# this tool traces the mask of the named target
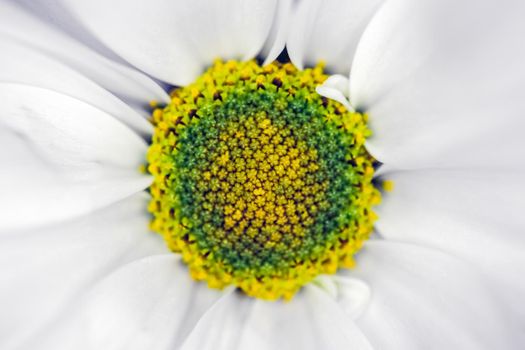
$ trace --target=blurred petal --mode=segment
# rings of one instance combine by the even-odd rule
[[[0,55],[0,82],[19,83],[46,88],[70,96],[88,103],[115,117],[141,134],[146,136],[151,134],[152,127],[149,122],[119,99],[95,83],[56,60],[43,55],[39,51],[8,38],[4,38],[0,43],[0,51],[4,54]]]
[[[0,161],[2,165],[0,172],[0,209],[2,216],[0,231],[21,227],[28,227],[70,218],[86,213],[119,200],[144,189],[150,184],[150,177],[139,174],[139,166],[143,163],[147,145],[138,135],[109,115],[79,100],[48,90],[22,84],[0,83],[0,94],[4,100],[0,112]]]
[[[13,2],[4,0],[0,4],[0,33],[16,39],[62,62],[108,90],[128,102],[147,104],[150,100],[156,100],[162,102],[169,102],[169,97],[163,89],[151,79],[143,74],[123,64],[111,60],[99,54],[85,44],[74,39],[66,33],[59,30],[54,26],[45,22],[24,10]]]
[[[320,61],[326,62],[328,71],[345,75],[349,73],[355,51],[358,43],[363,32],[373,15],[380,6],[384,0],[343,0],[333,1],[301,0],[292,8],[291,23],[287,40],[287,48],[291,61],[298,67],[313,66]]]
[[[370,300],[371,292],[370,287],[364,282],[358,279],[342,276],[334,276],[334,279],[338,288],[338,292],[336,298],[337,303],[346,314],[353,319],[358,319],[366,309]]]
[[[185,85],[192,82],[216,58],[231,59],[250,59],[260,51],[270,31],[276,7],[276,0],[232,0],[222,1],[200,0],[190,2],[179,0],[174,1],[154,0],[146,2],[141,0],[101,0],[85,1],[65,0],[66,5],[85,26],[105,44],[128,61],[158,79],[177,85]]]
[[[201,319],[182,347],[183,350],[206,349],[222,350],[247,349],[261,350],[266,349],[354,349],[359,350],[371,348],[369,343],[354,323],[325,292],[314,286],[308,286],[290,302],[269,302],[249,298],[237,293],[232,293],[219,300]]]
[[[525,138],[521,135],[525,125],[523,92],[525,88],[525,47],[523,43],[525,2],[518,0],[488,1],[460,0],[401,0],[386,3],[367,29],[358,48],[351,76],[351,101],[353,106],[369,113],[373,135],[367,146],[376,159],[400,169],[434,167],[461,167],[474,166],[487,167],[523,165],[525,154]]]
[[[525,290],[525,283],[522,277],[525,273],[525,219],[522,212],[525,207],[525,172],[519,172],[436,170],[385,173],[384,177],[394,181],[395,187],[394,192],[383,194],[383,204],[376,209],[380,218],[376,225],[382,236],[388,239],[414,243],[436,248],[458,256],[481,268],[488,280],[498,287],[498,293],[501,297],[500,307],[505,308],[508,314],[520,318],[521,322],[514,322],[514,328],[522,327],[525,319],[525,310],[520,307]],[[522,339],[525,342],[525,334],[521,329]]]
[[[223,293],[210,289],[203,283],[198,283],[192,280],[186,268],[177,256],[170,254],[151,256],[130,263],[118,269],[100,281],[79,299],[57,323],[27,344],[29,349],[39,348],[53,350],[59,348],[73,349],[136,350],[151,349],[166,350],[177,349],[200,318]]]
[[[339,274],[335,275],[322,275],[316,278],[313,284],[319,287],[336,301],[341,310],[345,312],[351,319],[356,319],[361,316],[361,315],[368,305],[371,293],[370,288],[366,283],[361,280],[349,277],[346,273],[343,275]]]
[[[482,278],[473,267],[461,260],[440,251],[419,246],[393,242],[386,240],[369,240],[358,257],[357,268],[348,274],[360,278],[369,284],[372,292],[370,304],[357,323],[374,347],[378,349],[510,349],[519,348],[515,338],[509,337],[510,320],[505,318],[503,310],[499,308],[498,299],[494,297],[500,286],[492,285]]]
[[[0,247],[0,295],[2,314],[0,321],[0,348],[5,349],[20,348],[19,346],[52,329],[57,319],[70,312],[71,305],[95,284],[120,266],[147,256],[167,253],[167,249],[159,236],[147,231],[149,219],[146,208],[149,197],[141,193],[80,219],[59,225],[2,237]],[[55,349],[64,348],[64,344],[58,344]],[[133,291],[133,286],[121,286]],[[33,346],[33,349],[42,349],[42,346]]]

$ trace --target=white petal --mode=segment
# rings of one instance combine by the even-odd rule
[[[4,53],[0,57],[0,82],[19,83],[41,87],[65,94],[88,103],[114,116],[143,135],[151,135],[152,125],[144,118],[119,99],[100,86],[56,60],[43,55],[37,50],[27,47],[10,38],[3,38],[0,42],[0,52]]]
[[[120,266],[147,256],[168,253],[164,243],[159,235],[149,232],[147,228],[149,220],[146,208],[149,198],[145,193],[141,193],[83,218],[54,227],[2,237],[0,247],[0,300],[2,312],[0,319],[0,349],[19,349],[19,346],[33,340],[53,329],[57,320],[70,312],[71,305],[75,304],[86,291]],[[138,286],[124,286],[132,291],[141,286],[137,282]],[[65,348],[61,343],[54,349]],[[42,349],[42,346],[33,346],[32,349]]]
[[[139,102],[145,104],[152,100],[163,102],[169,102],[169,97],[163,89],[150,78],[126,65],[113,61],[99,54],[84,44],[74,39],[67,33],[62,32],[50,24],[43,21],[9,1],[1,1],[0,6],[0,32],[39,50],[46,54],[55,58],[79,72],[126,101]]]
[[[522,278],[525,274],[525,219],[522,212],[525,207],[525,173],[486,171],[422,170],[384,174],[383,177],[394,181],[394,191],[383,194],[383,204],[376,209],[379,215],[379,220],[376,225],[382,236],[388,239],[404,241],[434,247],[460,257],[479,267],[494,284],[498,285],[498,295],[502,296],[501,307],[506,309],[509,315],[513,315],[521,320],[521,325],[525,320],[525,310],[520,306],[525,292],[525,283]]]
[[[177,349],[200,318],[223,293],[210,289],[203,283],[197,283],[190,278],[187,269],[176,255],[170,254],[151,256],[125,265],[94,285],[52,328],[27,343],[29,349],[37,348],[53,350],[59,348],[71,349],[138,350],[148,349],[163,350]]]
[[[291,24],[287,40],[287,48],[291,60],[297,67],[312,66],[321,61],[326,62],[328,71],[345,75],[349,73],[355,51],[361,35],[375,12],[385,0],[349,0],[329,1],[303,0],[295,4],[292,13]]]
[[[340,75],[332,75],[321,85],[316,88],[316,92],[322,96],[332,99],[344,105],[348,111],[355,111],[348,101],[349,91],[349,79],[344,76]]]
[[[273,23],[270,32],[262,49],[261,54],[264,58],[264,65],[268,64],[275,60],[285,48],[287,34],[290,23],[289,17],[292,6],[292,0],[279,0],[277,4],[276,13],[275,12]]]
[[[190,2],[179,0],[172,1],[154,0],[146,2],[141,0],[102,0],[84,1],[66,0],[67,6],[101,41],[131,63],[155,77],[176,85],[184,85],[192,82],[216,57],[225,58],[248,59],[254,57],[261,49],[270,31],[276,6],[276,0],[229,0],[223,1],[199,0]]]
[[[0,83],[0,94],[3,100],[0,112],[0,161],[2,165],[0,172],[0,209],[2,216],[0,223],[0,231],[17,227],[28,227],[73,217],[112,203],[146,188],[151,181],[149,177],[139,173],[139,166],[144,163],[146,144],[138,135],[109,115],[79,100],[48,90],[21,84]]]
[[[373,135],[367,144],[373,155],[381,161],[402,169],[410,168],[475,166],[486,167],[523,165],[525,145],[523,136],[525,101],[522,92],[525,88],[525,47],[523,43],[525,2],[518,0],[488,1],[465,0],[460,2],[452,0],[400,0],[386,3],[367,29],[358,48],[351,76],[351,101],[353,106],[369,113]]]
[[[337,302],[338,306],[352,319],[356,319],[361,315],[368,305],[371,292],[369,286],[361,280],[349,277],[345,275],[324,275],[318,276],[312,284],[320,288]]]
[[[312,284],[321,289],[331,297],[335,299],[338,295],[338,286],[334,277],[330,275],[318,275],[312,282]]]
[[[238,293],[229,294],[217,302],[204,316],[199,322],[184,344],[183,350],[198,350],[212,349],[216,350],[251,349],[255,350],[278,349],[354,349],[359,350],[371,348],[369,343],[351,319],[346,316],[332,299],[325,292],[314,286],[309,286],[298,295],[290,302],[267,302],[246,297]]]
[[[124,61],[113,52],[106,47],[82,26],[63,5],[61,0],[47,0],[43,2],[28,0],[7,0],[19,6],[19,8],[30,15],[38,18],[49,26],[55,28],[73,38],[84,45],[106,57],[114,61],[119,61],[124,64]]]
[[[338,288],[338,292],[336,298],[338,304],[352,319],[356,319],[361,316],[370,301],[371,291],[369,286],[363,281],[356,279],[343,276],[334,276],[335,282]]]
[[[498,299],[492,296],[500,286],[488,284],[469,264],[452,256],[436,250],[414,245],[393,242],[385,240],[370,240],[365,246],[364,250],[359,254],[356,269],[349,274],[365,280],[370,286],[372,292],[371,303],[357,323],[375,348],[380,349],[511,349],[518,348],[517,339],[509,335],[510,320],[506,318],[498,303]]]

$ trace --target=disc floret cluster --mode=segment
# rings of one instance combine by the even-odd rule
[[[301,287],[320,274],[334,274],[338,268],[354,266],[353,256],[371,233],[375,216],[370,208],[380,201],[379,193],[372,184],[373,160],[364,147],[365,140],[370,134],[366,115],[347,111],[340,103],[320,97],[314,89],[327,78],[321,66],[299,71],[290,64],[275,63],[262,67],[255,62],[218,61],[193,84],[173,90],[170,104],[154,111],[152,119],[155,131],[148,153],[148,171],[154,176],[149,209],[153,216],[151,229],[163,235],[171,250],[181,253],[194,279],[206,281],[211,288],[219,288],[234,285],[250,296],[273,300],[280,298],[290,299]]]

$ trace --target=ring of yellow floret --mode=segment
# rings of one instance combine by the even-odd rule
[[[163,236],[171,250],[181,253],[194,279],[205,280],[211,288],[221,288],[233,284],[251,296],[266,299],[290,298],[304,285],[320,274],[334,274],[339,267],[353,267],[353,257],[371,233],[375,216],[370,207],[379,202],[379,193],[372,184],[374,160],[364,148],[365,139],[370,135],[366,115],[347,111],[340,103],[320,97],[314,89],[326,79],[321,66],[299,72],[290,64],[275,63],[262,67],[255,62],[218,61],[193,84],[173,91],[168,106],[154,110],[152,121],[156,129],[148,153],[148,170],[155,177],[150,189],[152,197],[149,208],[153,216],[151,228]]]

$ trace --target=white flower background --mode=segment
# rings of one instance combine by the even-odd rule
[[[404,349],[521,349],[525,341],[525,4],[523,0],[342,0],[338,1],[206,0],[188,1],[176,0],[0,0],[0,349],[12,349]],[[148,231],[147,188],[152,179],[136,171],[144,158],[152,128],[146,119],[148,101],[168,102],[168,86],[191,83],[215,57],[249,59],[258,55],[270,63],[286,45],[292,63],[301,69],[324,59],[333,76],[318,92],[368,113],[373,134],[366,147],[382,164],[378,178],[394,180],[395,190],[384,195],[374,236],[357,256],[357,268],[320,278],[288,303],[253,300],[230,289],[220,293],[190,279],[178,256],[169,252],[160,236]]]

